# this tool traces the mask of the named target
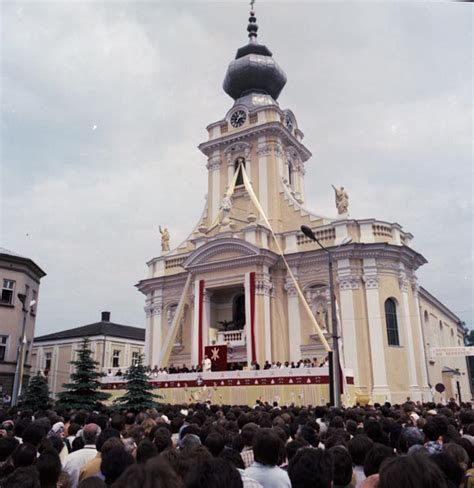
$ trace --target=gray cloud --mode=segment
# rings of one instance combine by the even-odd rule
[[[201,214],[207,182],[205,159],[195,147],[206,138],[205,125],[223,117],[232,102],[220,88],[227,64],[246,39],[247,6],[245,2],[103,2],[15,2],[2,4],[2,167],[1,244],[34,259],[49,273],[42,284],[37,329],[39,334],[93,322],[101,309],[109,309],[117,322],[144,326],[143,299],[132,286],[146,274],[145,262],[159,253],[158,223],[169,225],[174,245],[186,237]],[[352,217],[397,221],[415,235],[413,246],[431,262],[420,271],[421,283],[472,326],[472,18],[467,3],[258,2],[259,40],[269,46],[290,79],[279,101],[283,108],[292,108],[314,155],[307,167],[306,186],[309,206],[324,214],[334,212],[330,183],[344,184],[350,192]]]

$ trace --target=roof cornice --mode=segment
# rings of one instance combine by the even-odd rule
[[[282,126],[280,122],[273,121],[252,127],[247,128],[241,131],[223,136],[201,143],[198,147],[206,156],[210,157],[213,151],[232,143],[247,139],[256,135],[270,132],[279,136],[287,145],[295,147],[302,161],[307,161],[313,154],[300,142],[294,137],[290,133],[287,129]]]
[[[408,267],[416,270],[422,265],[428,262],[423,256],[407,246],[398,246],[385,243],[353,243],[338,247],[328,247],[331,252],[334,260],[347,259],[357,259],[372,258],[379,259],[383,258],[388,259],[399,260]],[[318,262],[327,262],[327,253],[321,249],[308,250],[286,255],[286,259],[289,264],[293,266],[306,266]]]
[[[34,261],[29,258],[24,257],[10,254],[0,253],[0,262],[5,261],[9,263],[19,264],[25,266],[35,275],[35,279],[39,282],[40,279],[47,275]]]
[[[424,288],[420,285],[419,291],[420,297],[427,301],[438,308],[446,315],[451,319],[456,322],[458,326],[462,329],[464,334],[464,330],[461,325],[462,321],[456,314],[449,309],[441,302]]]

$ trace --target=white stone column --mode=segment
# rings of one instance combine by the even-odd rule
[[[304,165],[304,164],[301,160],[300,163],[300,167],[298,175],[299,179],[299,189],[300,197],[303,202],[305,201],[305,193],[304,176],[306,171]]]
[[[268,267],[264,267],[264,273],[260,276],[258,278],[256,282],[256,295],[262,296],[263,300],[263,318],[256,317],[257,323],[261,323],[263,322],[265,342],[265,360],[272,362],[272,338],[271,315],[271,308],[270,299],[273,286],[271,282],[270,275],[268,271]]]
[[[363,279],[365,283],[365,288],[370,345],[373,383],[372,397],[373,401],[390,401],[390,392],[388,387],[385,357],[385,348],[383,330],[384,327],[381,315],[379,289],[379,279],[377,271],[376,263],[374,258],[363,259],[364,271]]]
[[[234,165],[234,159],[232,153],[228,152],[230,153],[227,153],[227,185],[230,186],[234,176],[234,170],[235,172]]]
[[[416,312],[415,321],[415,325],[419,339],[419,348],[418,352],[421,363],[421,379],[422,397],[422,401],[431,401],[434,399],[428,384],[428,359],[426,355],[425,342],[420,313],[421,315],[421,309],[419,301],[419,287],[417,283],[416,277],[412,277],[412,288]]]
[[[245,169],[249,178],[249,179],[252,184],[252,176],[253,170],[252,166],[251,153],[250,146],[246,146],[244,150],[245,165]]]
[[[199,338],[199,310],[200,306],[199,302],[200,298],[199,287],[200,280],[196,279],[194,285],[194,300],[192,328],[191,333],[191,365],[195,365],[198,366],[199,348],[198,344]]]
[[[288,316],[289,344],[290,362],[293,361],[298,362],[301,358],[301,321],[299,303],[299,298],[294,284],[290,278],[287,278],[284,287],[287,293]]]
[[[421,394],[417,380],[415,354],[413,340],[414,331],[411,323],[408,296],[409,283],[405,273],[402,269],[399,274],[399,283],[401,295],[400,311],[399,315],[403,326],[404,336],[404,344],[401,344],[406,347],[407,359],[408,379],[409,383],[410,397],[413,401],[421,400]]]
[[[271,148],[266,142],[265,136],[258,137],[257,157],[258,155],[258,171],[259,175],[258,182],[258,198],[263,210],[268,218],[268,157],[271,153]],[[260,217],[260,221],[264,221],[261,215]]]
[[[151,313],[152,344],[150,346],[151,350],[151,354],[150,354],[152,362],[151,366],[153,367],[158,364],[159,359],[161,350],[163,345],[162,327],[163,305],[160,298],[160,301],[153,302]]]
[[[342,340],[344,355],[344,363],[345,367],[353,370],[354,376],[354,384],[357,388],[360,384],[357,343],[357,333],[354,309],[353,290],[359,289],[359,278],[351,272],[350,263],[349,259],[342,259],[337,261],[337,281],[339,285],[339,313],[341,322]]]
[[[210,190],[209,199],[211,222],[213,222],[218,212],[221,198],[220,179],[220,174],[221,160],[218,151],[214,151],[214,155],[208,159],[207,168],[210,173],[210,178],[211,186]]]
[[[152,360],[152,345],[153,341],[152,332],[152,307],[149,305],[145,307],[146,321],[145,333],[144,356],[145,354],[144,360],[144,364],[153,367]],[[103,354],[104,360],[104,364],[103,366],[106,370],[108,365],[105,359],[105,340],[102,348],[104,348]]]

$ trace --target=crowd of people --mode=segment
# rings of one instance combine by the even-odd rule
[[[402,405],[389,404],[347,408],[283,406],[258,401],[253,407],[204,404],[180,405],[164,405],[141,412],[118,411],[106,406],[92,412],[53,410],[34,412],[15,408],[0,409],[0,488],[276,488],[466,488],[474,486],[474,412],[469,404],[406,403]]]
[[[252,370],[287,369],[321,367],[325,367],[329,365],[328,356],[320,359],[316,358],[312,359],[302,359],[296,362],[283,362],[275,361],[271,362],[267,361],[262,365],[255,361],[248,365],[247,362],[232,362],[227,364],[227,371],[246,370],[244,369]],[[153,379],[157,379],[168,376],[170,374],[193,373],[200,373],[207,370],[212,370],[210,363],[207,369],[204,362],[202,366],[197,366],[193,365],[188,367],[185,363],[181,366],[172,364],[168,367],[158,368],[157,364],[154,367],[148,366],[147,369],[148,376]],[[107,373],[107,377],[120,377],[124,374],[120,368],[115,370],[109,369]]]

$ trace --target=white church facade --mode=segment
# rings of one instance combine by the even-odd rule
[[[435,357],[432,347],[462,346],[465,333],[460,319],[418,284],[417,270],[428,261],[411,247],[412,235],[398,224],[370,218],[357,220],[349,217],[347,193],[338,188],[338,208],[335,216],[318,215],[305,207],[305,166],[310,163],[311,153],[303,143],[304,135],[293,112],[279,106],[278,97],[286,82],[286,76],[266,46],[258,43],[256,19],[252,11],[248,29],[250,42],[238,50],[226,73],[223,90],[235,101],[225,116],[207,127],[208,139],[198,147],[207,159],[208,183],[207,200],[201,218],[186,241],[170,250],[168,230],[162,230],[162,254],[148,261],[148,276],[136,285],[146,298],[146,362],[151,366],[202,364],[205,346],[212,344],[230,345],[229,362],[296,362],[302,359],[323,358],[326,352],[321,334],[331,344],[331,315],[327,253],[300,231],[301,224],[308,226],[332,255],[345,368],[353,371],[355,395],[377,401],[392,401],[441,399],[432,387],[440,382],[446,386],[445,397],[471,399],[470,382],[464,357]],[[314,316],[309,317],[298,286]]]

